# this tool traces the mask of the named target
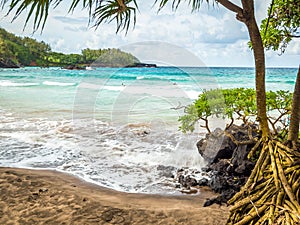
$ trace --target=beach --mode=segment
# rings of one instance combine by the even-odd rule
[[[226,223],[228,210],[226,206],[213,205],[209,207],[202,207],[205,200],[215,195],[209,190],[203,189],[196,195],[181,194],[181,187],[176,178],[178,171],[190,171],[199,180],[208,176],[200,169],[208,165],[198,152],[196,144],[205,135],[205,131],[184,134],[178,130],[179,125],[178,118],[183,115],[185,106],[192,103],[203,90],[213,88],[254,87],[254,68],[184,68],[163,67],[159,68],[100,68],[84,71],[71,71],[58,68],[29,68],[5,69],[0,71],[0,208],[0,224],[162,224],[208,224],[217,225]],[[280,87],[284,90],[291,90],[294,85],[294,76],[296,69],[270,69],[267,78],[267,88],[275,90]],[[222,118],[214,121],[218,127],[224,128],[226,124]]]
[[[172,194],[178,192],[173,179],[179,169],[186,168],[199,171],[207,165],[197,150],[196,144],[205,134],[205,129],[186,134],[178,130],[179,125],[178,118],[183,115],[185,106],[192,103],[203,90],[213,88],[254,87],[254,68],[183,68],[169,67],[147,68],[94,68],[90,70],[66,70],[59,68],[51,68],[26,67],[18,69],[0,69],[0,166],[7,167],[45,169],[56,170],[73,174],[87,181],[112,189],[125,192],[155,194]],[[274,90],[281,88],[285,90],[292,90],[294,84],[296,69],[267,69],[267,88]],[[226,121],[221,118],[214,124],[222,129],[226,127]],[[199,172],[199,179],[206,175]]]
[[[0,224],[20,224],[24,225],[29,224],[76,224],[191,224],[212,225],[225,224],[229,209],[225,206],[213,205],[209,207],[203,207],[204,200],[215,195],[207,189],[202,189],[199,195],[164,195],[142,194],[133,194],[120,192],[105,188],[89,183],[74,176],[55,171],[47,170],[37,170],[21,169],[2,167],[0,170]]]

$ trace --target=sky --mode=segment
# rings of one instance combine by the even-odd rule
[[[175,46],[189,52],[199,58],[206,66],[237,67],[254,67],[253,53],[248,47],[249,37],[245,25],[235,19],[235,14],[225,9],[221,6],[208,5],[205,1],[199,11],[191,13],[191,8],[184,4],[180,5],[176,12],[172,11],[170,6],[166,6],[162,11],[158,12],[156,6],[153,7],[154,0],[148,1],[142,1],[138,1],[139,11],[137,14],[137,22],[134,29],[131,27],[126,36],[125,32],[116,33],[116,24],[112,22],[113,23],[100,25],[97,30],[88,25],[88,11],[79,9],[72,13],[68,13],[68,6],[65,2],[56,8],[51,10],[43,32],[38,31],[33,34],[32,24],[29,23],[23,32],[23,28],[26,14],[22,15],[11,23],[12,16],[5,16],[6,10],[0,11],[0,27],[19,36],[28,36],[50,44],[53,51],[68,53],[80,53],[82,49],[89,48],[93,49],[106,48],[119,48],[141,42],[156,41],[164,42],[171,46]],[[269,67],[298,67],[300,60],[300,39],[291,41],[284,55],[279,56],[279,52],[270,51],[266,51],[266,65]],[[269,1],[256,1],[256,15],[258,23],[266,17]],[[179,59],[178,66],[190,66],[185,62],[181,65]],[[239,0],[232,0],[238,4]]]

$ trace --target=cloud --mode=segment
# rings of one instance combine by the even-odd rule
[[[51,41],[52,43],[53,48],[57,49],[61,49],[64,48],[65,42],[65,40],[61,38],[62,39],[54,39]]]
[[[94,49],[120,47],[133,43],[149,41],[161,41],[176,45],[193,53],[208,65],[219,66],[254,66],[253,59],[253,54],[247,45],[249,38],[247,29],[245,25],[235,19],[235,13],[228,11],[222,5],[209,6],[204,2],[200,10],[195,12],[191,13],[191,8],[185,3],[181,4],[176,12],[172,11],[170,4],[158,13],[157,6],[152,7],[154,1],[139,1],[139,11],[137,14],[137,22],[134,30],[130,28],[127,35],[123,32],[116,35],[116,24],[114,23],[101,25],[97,30],[88,27],[88,12],[85,10],[82,11],[78,9],[71,14],[67,14],[69,5],[63,6],[51,12],[42,35],[37,33],[32,36],[32,27],[30,23],[26,30],[22,32],[23,24],[26,17],[23,15],[11,25],[8,18],[1,19],[1,25],[5,28],[12,32],[23,36],[28,35],[40,40],[49,43],[54,51],[61,51],[69,53],[79,53],[81,49],[88,48]],[[299,40],[292,41],[283,57],[279,58],[276,52],[267,52],[267,65],[288,66],[299,63],[300,45]],[[270,0],[266,1],[256,1],[256,16],[258,21],[265,17]],[[240,0],[234,0],[235,3],[240,4]]]
[[[300,55],[300,40],[296,38],[294,38],[289,44],[289,45],[286,50],[286,53],[292,55]]]
[[[76,32],[84,32],[88,31],[89,28],[86,26],[65,26],[64,29],[64,31],[69,31],[78,33]]]
[[[60,22],[68,24],[77,24],[75,25],[82,24],[88,24],[88,17],[76,17],[76,18],[68,16],[54,16],[52,17],[54,20],[58,20]]]

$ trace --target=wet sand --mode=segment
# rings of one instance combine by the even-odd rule
[[[44,170],[33,170],[10,168],[0,168],[0,224],[18,224],[22,225],[33,224],[63,224],[67,225],[110,224],[135,224],[139,225],[148,224],[169,224],[222,225],[226,223],[228,212],[228,208],[225,206],[213,205],[209,207],[201,207],[206,199],[215,195],[207,189],[202,189],[200,195],[186,195],[174,196],[124,193],[105,188],[89,183],[70,175],[54,171]]]

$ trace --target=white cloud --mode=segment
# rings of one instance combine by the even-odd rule
[[[61,49],[64,48],[65,42],[65,40],[61,38],[62,39],[55,39],[52,41],[53,47],[53,48],[57,49]]]
[[[286,50],[286,53],[292,55],[298,55],[299,57],[300,53],[300,40],[296,38],[290,42],[289,45]]]
[[[67,9],[66,5],[51,11],[45,29],[42,34],[36,33],[31,37],[48,42],[54,51],[61,51],[69,53],[73,52],[78,53],[81,49],[88,48],[109,48],[124,46],[131,43],[147,41],[163,41],[186,49],[192,52],[208,65],[221,66],[253,66],[253,56],[247,45],[248,39],[248,33],[245,25],[235,19],[235,14],[225,9],[221,5],[216,7],[209,6],[204,2],[202,8],[197,12],[191,13],[190,7],[185,4],[180,5],[177,11],[173,12],[170,6],[165,7],[161,12],[157,13],[157,6],[152,7],[154,1],[139,1],[139,12],[137,16],[137,23],[134,30],[130,29],[126,37],[124,33],[115,34],[116,27],[114,23],[101,25],[96,31],[92,28],[88,28],[88,22],[87,11],[76,10],[73,14],[67,14]],[[299,60],[300,48],[300,42],[298,40],[292,42],[283,56],[278,60],[277,53],[271,52],[267,52],[267,65],[271,65],[275,64],[285,66],[289,66]],[[32,27],[30,23],[23,33],[24,15],[11,24],[8,17],[1,20],[1,26],[9,31],[19,35],[31,35],[32,31]],[[256,15],[259,21],[266,16],[266,10],[269,4],[264,1],[256,1]],[[234,0],[238,5],[240,0]]]

